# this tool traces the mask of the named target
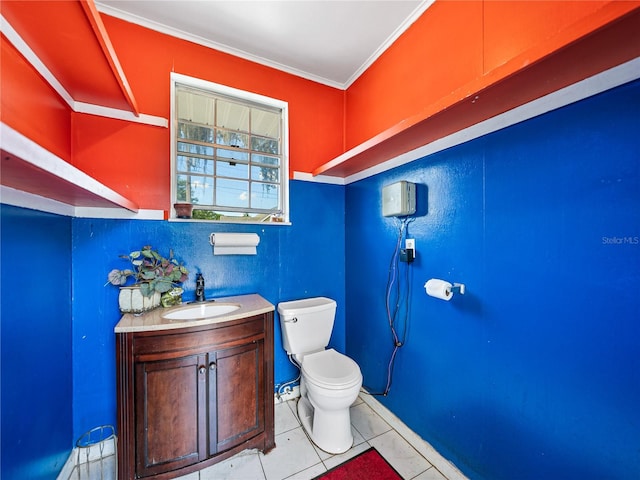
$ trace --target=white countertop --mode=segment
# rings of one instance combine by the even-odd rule
[[[165,308],[161,307],[139,315],[125,314],[114,328],[115,333],[158,331],[215,324],[270,312],[275,310],[274,306],[258,294],[247,294],[249,295],[232,296],[212,299],[207,301],[215,300],[215,303],[224,303],[239,304],[240,308],[230,313],[217,316],[206,319],[177,321],[163,318],[166,313],[189,305],[191,304],[184,304],[175,307]]]

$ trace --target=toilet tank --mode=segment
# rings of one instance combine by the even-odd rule
[[[278,303],[283,345],[288,354],[300,355],[325,349],[329,342],[334,322],[337,305],[336,301],[325,297],[317,297],[293,301]]]

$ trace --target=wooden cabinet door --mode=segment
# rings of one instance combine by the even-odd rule
[[[210,369],[209,390],[209,454],[213,455],[239,444],[263,431],[265,427],[264,408],[264,383],[265,379],[264,368],[264,340],[261,339],[245,345],[219,350],[210,354],[209,362],[215,363],[215,369]]]
[[[135,365],[136,385],[135,402],[136,470],[137,476],[148,476],[190,465],[206,458],[206,439],[207,355],[199,354],[164,360],[140,362]]]

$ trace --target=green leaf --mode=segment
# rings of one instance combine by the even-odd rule
[[[155,272],[153,271],[144,271],[140,273],[140,278],[144,280],[153,280],[156,276]]]
[[[132,259],[137,259],[140,255],[140,251],[134,251],[130,253],[129,256]]]
[[[110,283],[113,285],[120,286],[125,284],[127,276],[122,274],[124,273],[117,269],[114,269],[108,273],[108,283]]]
[[[155,290],[161,293],[165,293],[173,288],[172,282],[170,280],[160,279],[159,279],[155,285]]]
[[[149,297],[152,295],[152,291],[150,285],[151,284],[145,283],[141,284],[140,285],[140,290],[143,296],[148,297]]]

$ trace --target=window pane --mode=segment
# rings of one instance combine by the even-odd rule
[[[217,154],[218,158],[222,158],[247,162],[249,157],[249,153],[241,151],[237,149],[227,149],[217,148]]]
[[[178,155],[176,159],[177,163],[176,166],[176,170],[180,172],[188,172],[189,170],[188,157],[187,157],[183,155]]]
[[[249,132],[249,107],[219,99],[217,102],[217,120],[216,125],[230,130],[237,130],[245,132]]]
[[[246,208],[249,206],[249,196],[248,191],[250,182],[217,178],[216,183],[216,205]]]
[[[251,133],[257,135],[279,139],[280,135],[280,114],[274,112],[270,112],[253,108],[251,111]]]
[[[230,177],[242,179],[248,179],[249,174],[248,173],[249,171],[248,164],[238,163],[226,161],[216,161],[216,175],[219,176]]]
[[[177,170],[181,172],[190,172],[194,173],[212,175],[214,174],[213,167],[213,161],[208,159],[178,155],[177,158]]]
[[[178,142],[177,149],[181,152],[193,153],[195,154],[202,155],[213,156],[213,151],[214,151],[213,147],[182,142]]]
[[[209,143],[214,143],[214,132],[213,128],[202,127],[195,125],[188,124],[180,122],[178,126],[178,139],[186,139]]]
[[[188,181],[188,177],[184,175],[177,175],[176,180],[176,185],[177,189],[176,196],[176,201],[181,202],[186,202],[190,201],[190,196],[188,199],[187,195]]]
[[[209,210],[207,213],[209,217],[214,216],[216,220],[239,222],[262,222],[271,218],[272,213],[252,213],[248,212],[226,211],[217,210],[214,212]],[[201,212],[198,210],[194,210],[194,218],[196,218],[195,212]]]
[[[184,80],[181,84],[176,83],[174,117],[171,122],[175,147],[172,153],[174,161],[173,187],[177,201],[192,202],[201,219],[210,219],[240,221],[271,221],[271,215],[283,209],[283,184],[286,180],[287,159],[283,156],[281,142],[286,117],[278,101],[265,98],[264,102],[257,96],[226,88],[218,92],[214,86],[208,87],[205,82]]]
[[[252,163],[259,163],[268,165],[273,166],[279,166],[280,162],[280,161],[279,157],[274,157],[263,155],[256,154],[252,154],[251,159],[252,157]]]
[[[218,129],[217,132],[217,143],[223,145],[228,145],[233,147],[242,148],[248,148],[249,142],[248,138],[249,138],[248,134]]]
[[[199,94],[193,91],[177,90],[177,105],[178,119],[190,122],[212,125],[214,124],[214,98]]]
[[[192,194],[191,202],[195,204],[200,204],[211,205],[213,198],[213,178],[209,177],[197,177],[191,176],[191,190]]]
[[[208,205],[212,204],[213,198],[213,177],[207,177],[183,175],[177,175],[178,193],[178,201],[188,201],[194,204],[201,204]],[[180,186],[184,184],[184,188],[182,192]]]
[[[251,179],[254,180],[264,181],[277,183],[279,180],[279,169],[252,165],[251,168]]]
[[[251,138],[251,148],[256,151],[274,154],[278,154],[278,140],[276,139],[253,136]]]
[[[217,212],[213,210],[207,209],[194,209],[192,213],[192,218],[196,219],[207,220],[220,220],[221,215]]]
[[[278,206],[279,189],[278,185],[270,184],[252,183],[251,208],[268,209],[277,209],[279,205]]]

